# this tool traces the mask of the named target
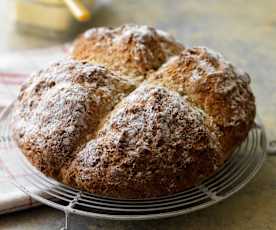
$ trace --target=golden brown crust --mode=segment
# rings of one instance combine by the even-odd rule
[[[184,48],[182,45],[174,41],[174,39],[163,32],[147,26],[125,25],[115,29],[103,27],[104,28],[97,28],[89,30],[79,37],[75,42],[72,54],[73,58],[80,60],[87,60],[92,63],[101,64],[105,64],[110,70],[118,71],[122,74],[129,76],[139,81],[143,80],[148,73],[156,70],[171,56],[180,53]]]
[[[224,147],[224,151],[230,154],[236,146],[244,140],[253,124],[256,111],[254,97],[249,87],[250,79],[248,74],[236,68],[230,63],[225,60],[220,54],[216,53],[205,47],[185,49],[179,56],[175,56],[150,77],[149,81],[153,83],[162,85],[178,92],[182,95],[188,96],[189,100],[205,111],[212,119],[214,123],[224,132],[221,138],[221,143]]]
[[[32,77],[22,88],[14,109],[14,123],[13,128],[14,138],[31,163],[47,175],[51,176],[68,185],[100,195],[123,198],[144,198],[164,196],[181,191],[198,183],[218,170],[233,151],[246,137],[254,121],[255,113],[255,100],[249,86],[250,82],[248,74],[240,71],[218,54],[206,48],[185,49],[163,32],[144,26],[127,25],[114,29],[104,28],[92,29],[76,40],[72,57],[78,60],[67,59],[53,64],[47,68],[36,73]]]
[[[205,125],[207,121],[202,111],[190,105],[185,98],[174,92],[167,90],[166,88],[146,85],[140,87],[123,100],[99,132],[98,137],[90,141],[76,157],[66,173],[64,179],[67,184],[75,184],[78,188],[99,193],[103,195],[130,198],[156,197],[180,191],[194,183],[198,183],[202,178],[211,175],[224,161],[217,136]]]
[[[63,60],[65,61],[55,63],[35,74],[32,77],[22,88],[15,106],[14,117],[15,121],[14,128],[14,137],[25,153],[40,170],[51,176],[57,177],[63,164],[67,163],[74,155],[76,150],[90,139],[95,136],[100,122],[110,110],[111,111],[118,101],[135,88],[131,83],[119,77],[102,66],[95,66],[81,62],[70,60]]]

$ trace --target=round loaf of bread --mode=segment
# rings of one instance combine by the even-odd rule
[[[246,137],[254,122],[255,112],[255,100],[249,86],[250,80],[248,74],[237,69],[219,54],[206,48],[186,48],[164,32],[147,26],[125,25],[118,28],[98,28],[89,30],[76,39],[70,57],[54,63],[47,68],[35,73],[31,77],[22,87],[13,111],[13,137],[25,155],[33,165],[45,174],[73,187],[99,195],[118,198],[131,198],[138,199],[164,196],[179,192],[199,183],[216,172],[232,154],[235,149]]]

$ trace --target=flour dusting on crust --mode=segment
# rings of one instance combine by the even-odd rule
[[[256,110],[254,97],[250,89],[250,78],[248,74],[235,67],[220,54],[205,47],[186,48],[165,32],[148,26],[126,25],[114,29],[105,27],[88,30],[75,41],[71,58],[56,62],[44,69],[35,73],[31,77],[22,87],[14,108],[13,119],[13,137],[32,164],[44,173],[66,184],[95,194],[119,198],[152,198],[176,193],[199,183],[204,179],[214,174],[232,154],[234,150],[246,137],[253,124]]]

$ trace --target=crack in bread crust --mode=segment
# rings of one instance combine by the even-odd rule
[[[150,76],[149,82],[156,84],[162,85],[178,92],[183,95],[187,96],[191,102],[200,108],[205,111],[206,115],[212,120],[214,125],[218,127],[222,132],[220,140],[226,155],[230,155],[234,148],[244,140],[253,124],[256,112],[254,95],[253,95],[249,86],[250,79],[248,74],[236,68],[219,54],[205,47],[185,49],[180,55],[174,57],[166,63],[157,71]]]
[[[102,66],[91,65],[84,62],[80,62],[68,59],[60,62],[55,63],[33,75],[29,81],[23,86],[15,106],[14,115],[14,137],[27,156],[31,159],[37,167],[48,175],[56,177],[60,177],[60,169],[64,164],[68,164],[75,154],[75,151],[80,149],[88,140],[94,137],[96,133],[101,120],[123,97],[132,91],[135,87],[131,82],[121,78],[108,70]]]
[[[219,54],[204,47],[186,49],[165,32],[146,26],[126,25],[115,29],[103,27],[89,30],[79,37],[74,44],[72,57],[55,63],[33,75],[22,87],[15,106],[13,117],[13,137],[32,164],[46,174],[53,177],[66,184],[100,195],[123,198],[142,198],[157,197],[175,193],[197,184],[202,180],[216,172],[231,155],[235,147],[245,139],[253,123],[255,115],[255,100],[249,86],[250,80],[249,75],[237,69]]]

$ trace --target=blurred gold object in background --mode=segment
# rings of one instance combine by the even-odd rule
[[[87,7],[84,4],[82,0],[64,0],[65,3],[68,7],[77,20],[82,21],[88,21],[91,17],[91,13]]]
[[[78,0],[14,0],[13,9],[13,17],[16,24],[16,28],[20,31],[42,36],[46,37],[50,37],[61,38],[67,37],[76,33],[81,22],[86,21],[90,19],[90,14],[91,8],[93,1],[91,0],[82,1]]]

